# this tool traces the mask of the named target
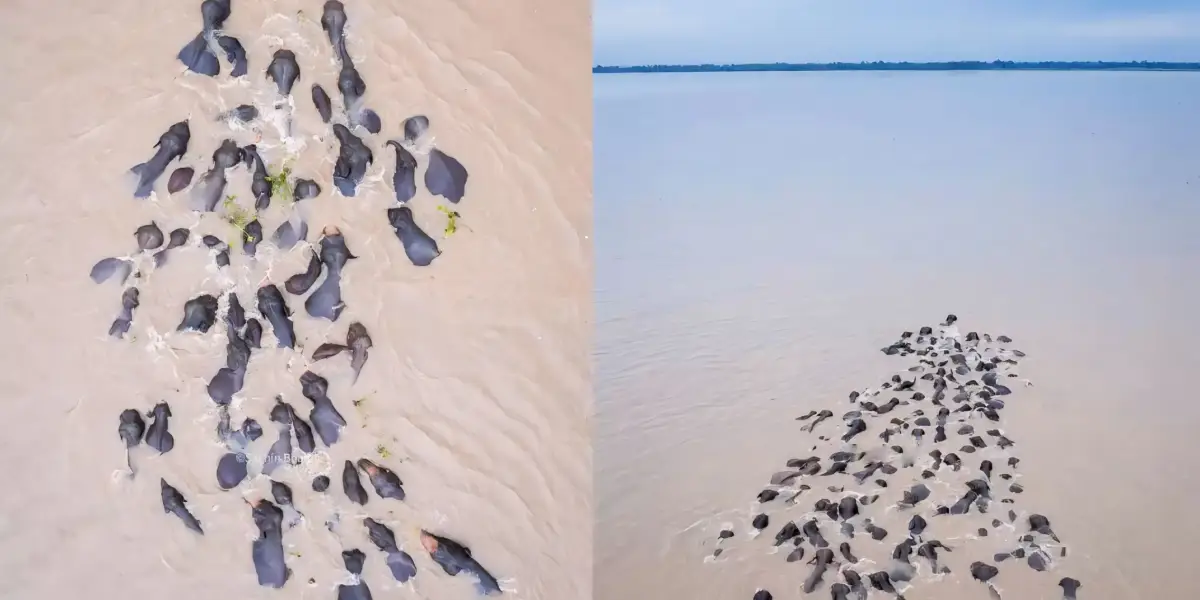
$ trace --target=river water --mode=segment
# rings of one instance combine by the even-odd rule
[[[241,40],[249,55],[249,74],[241,79],[186,74],[174,54],[200,30],[199,1],[156,6],[125,0],[86,4],[52,1],[7,3],[0,11],[5,84],[0,109],[1,252],[0,325],[9,334],[0,374],[9,412],[0,450],[8,484],[0,497],[0,597],[332,598],[345,576],[340,551],[359,547],[369,556],[364,578],[378,597],[471,598],[475,592],[468,577],[447,577],[421,548],[416,535],[421,527],[464,543],[516,599],[587,598],[591,574],[590,333],[591,323],[591,126],[589,8],[585,2],[347,2],[349,49],[367,84],[366,103],[383,117],[383,133],[364,136],[376,158],[355,198],[338,196],[331,181],[337,144],[308,97],[318,82],[338,101],[334,55],[320,26],[321,0],[235,1],[225,31]],[[134,200],[127,170],[150,157],[157,137],[182,118],[190,120],[191,146],[176,164],[205,172],[221,139],[257,144],[274,173],[285,163],[324,191],[299,206],[315,243],[325,225],[339,227],[356,257],[344,271],[344,312],[336,323],[308,317],[301,298],[288,295],[298,338],[297,351],[275,348],[271,334],[253,355],[245,387],[231,406],[235,425],[252,416],[268,430],[250,454],[261,457],[276,435],[266,413],[279,394],[305,416],[312,405],[300,395],[299,375],[310,368],[330,381],[329,395],[349,423],[340,443],[275,476],[292,487],[303,522],[283,533],[292,577],[282,592],[258,586],[249,552],[256,531],[246,502],[270,496],[265,476],[223,493],[212,475],[222,448],[215,437],[216,411],[204,388],[226,355],[223,326],[206,334],[175,332],[186,299],[235,290],[253,317],[257,286],[301,272],[309,251],[301,246],[284,253],[265,241],[252,261],[235,244],[230,267],[219,272],[198,238],[205,233],[233,241],[236,232],[216,213],[198,215],[187,210],[187,191],[169,196],[163,175],[151,200]],[[416,114],[428,115],[433,144],[461,161],[471,173],[454,234],[417,173],[416,221],[437,240],[443,253],[430,268],[412,266],[387,221],[395,156],[384,140],[402,137],[401,120]],[[163,231],[191,227],[191,241],[158,270],[141,261],[140,302],[129,335],[121,341],[105,335],[121,304],[121,284],[93,284],[87,272],[98,259],[136,251],[134,229],[153,220]],[[147,410],[161,400],[171,404],[175,450],[161,456],[144,445],[134,450],[137,477],[128,478],[116,420],[123,408]],[[366,456],[396,471],[406,484],[406,503],[373,497],[365,506],[352,505],[340,491],[341,463]],[[394,583],[359,521],[367,514],[391,527],[420,570],[412,584]],[[325,341],[340,342],[353,321],[364,323],[375,345],[357,383],[344,356],[312,363],[312,350]],[[262,73],[279,47],[293,49],[302,68],[291,108],[274,106],[274,87]],[[161,508],[160,477],[179,489],[206,530],[198,537]],[[263,118],[236,131],[217,121],[217,114],[243,103],[256,104]],[[277,198],[259,217],[268,235],[294,209]],[[248,171],[232,168],[227,193],[251,205]],[[335,483],[324,496],[310,490],[310,478],[327,470]]]
[[[1034,386],[1015,385],[1003,422],[1020,462],[1021,509],[1047,515],[1070,552],[1050,572],[1036,573],[1017,560],[1002,564],[996,587],[1008,598],[1062,598],[1056,582],[1067,575],[1083,582],[1080,599],[1197,598],[1200,584],[1187,575],[1200,527],[1193,501],[1200,487],[1192,462],[1200,453],[1192,379],[1199,367],[1200,303],[1200,146],[1200,119],[1192,105],[1200,86],[1194,73],[777,73],[596,76],[596,598],[749,598],[762,586],[781,599],[797,597],[810,568],[769,553],[770,541],[788,513],[775,511],[764,539],[744,540],[755,496],[788,458],[814,455],[795,417],[828,407],[841,419],[848,391],[877,386],[911,363],[878,352],[901,334],[957,313],[961,330],[1007,334],[1026,355],[1018,369]],[[992,558],[984,543],[946,538],[955,574],[914,584],[908,598],[984,599],[989,593],[958,565]],[[722,525],[734,525],[736,536],[720,560],[706,562]],[[904,536],[901,520],[886,545],[888,550]]]

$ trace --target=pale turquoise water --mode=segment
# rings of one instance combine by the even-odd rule
[[[760,485],[793,451],[794,416],[878,380],[890,367],[876,350],[898,334],[956,311],[968,328],[1009,333],[1032,355],[1025,372],[1037,385],[1021,392],[1011,427],[1023,446],[1028,504],[1047,513],[1072,545],[1071,574],[1085,581],[1086,598],[1135,598],[1144,593],[1200,595],[1197,584],[1169,574],[1185,568],[1200,521],[1189,509],[1200,486],[1195,470],[1171,456],[1200,454],[1200,438],[1186,434],[1199,414],[1191,380],[1200,370],[1200,94],[1200,76],[1191,73],[813,73],[625,75],[595,76],[596,438],[597,550],[596,598],[749,598],[758,585],[796,588],[807,568],[787,569],[777,560],[706,566],[696,535],[680,531],[720,510],[747,505]],[[1164,497],[1152,516],[1133,518],[1132,500],[1150,492]],[[1053,598],[1061,574],[1030,586]]]

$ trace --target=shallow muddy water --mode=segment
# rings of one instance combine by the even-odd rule
[[[224,31],[240,39],[249,54],[249,74],[240,79],[186,74],[174,54],[200,30],[199,1],[152,8],[141,2],[118,0],[86,6],[62,1],[9,3],[0,9],[5,83],[0,109],[0,251],[8,258],[0,270],[0,320],[10,338],[0,371],[10,424],[0,444],[9,484],[0,496],[0,597],[332,598],[345,576],[340,551],[359,547],[369,556],[364,576],[376,597],[471,598],[475,593],[467,577],[448,577],[421,548],[416,535],[421,527],[465,543],[516,599],[587,598],[591,574],[590,334],[591,308],[591,107],[588,3],[347,1],[349,51],[367,84],[366,103],[382,117],[382,133],[362,136],[376,157],[355,198],[338,196],[331,180],[338,145],[314,108],[308,90],[318,82],[338,101],[334,55],[319,23],[322,1],[235,2]],[[297,333],[297,351],[276,348],[270,333],[252,357],[244,389],[233,402],[234,425],[252,416],[268,431],[252,448],[251,459],[260,458],[277,435],[266,414],[278,394],[305,416],[312,405],[300,395],[299,375],[310,369],[330,380],[329,396],[349,423],[340,442],[275,475],[292,487],[303,524],[283,532],[292,577],[282,592],[258,586],[249,552],[255,530],[246,501],[269,497],[265,476],[223,493],[212,475],[222,448],[215,437],[216,411],[204,388],[226,355],[223,326],[204,334],[176,332],[185,300],[234,290],[253,317],[255,289],[303,270],[309,250],[302,245],[284,253],[264,241],[253,260],[235,243],[229,268],[217,270],[200,234],[235,240],[237,231],[217,213],[197,214],[187,210],[187,192],[168,195],[164,174],[150,200],[134,200],[127,170],[150,157],[155,142],[171,123],[187,118],[192,140],[179,165],[205,172],[222,138],[257,146],[273,172],[289,164],[294,176],[316,180],[323,192],[294,208],[276,198],[259,217],[268,236],[292,209],[301,211],[315,243],[326,225],[340,228],[353,255],[343,277],[344,312],[335,323],[307,316],[302,297],[287,295]],[[418,153],[418,195],[407,204],[443,252],[431,267],[412,266],[387,221],[395,154],[383,142],[402,137],[401,121],[417,113],[429,116],[432,144],[460,160],[470,172],[465,198],[457,206],[428,194],[420,180],[428,157]],[[140,306],[124,341],[105,335],[120,306],[121,284],[93,284],[87,272],[98,259],[134,252],[134,229],[152,220],[165,231],[187,226],[193,237],[160,270],[140,262]],[[158,401],[170,402],[175,449],[161,457],[144,445],[134,450],[137,478],[128,479],[116,426],[121,409],[149,410]],[[398,472],[409,495],[404,503],[374,497],[364,506],[351,505],[340,490],[342,461],[368,457]],[[391,527],[420,570],[412,584],[393,582],[359,520],[367,514]],[[312,350],[325,341],[341,342],[351,321],[365,324],[375,345],[357,383],[344,356],[312,363]],[[289,106],[275,107],[274,85],[262,75],[273,51],[293,49],[302,69]],[[206,529],[200,538],[162,510],[159,477],[179,488]],[[243,102],[259,107],[260,121],[232,131],[215,117]],[[252,205],[248,170],[231,168],[227,193],[245,208]],[[310,490],[310,478],[327,471],[335,483],[324,496]],[[441,205],[461,214],[451,235]]]
[[[755,497],[787,460],[831,453],[793,418],[826,408],[835,414],[816,434],[842,432],[848,392],[878,386],[913,363],[878,352],[900,335],[957,313],[961,330],[1007,334],[1026,355],[1016,371],[1033,386],[1012,385],[1002,426],[1021,462],[1019,509],[1047,515],[1070,552],[1049,571],[1037,574],[1020,561],[1005,561],[995,582],[1004,598],[1059,600],[1061,576],[1082,580],[1079,599],[1115,600],[1196,597],[1200,590],[1187,573],[1200,526],[1192,501],[1200,486],[1191,462],[1200,450],[1193,428],[1200,413],[1191,397],[1200,324],[1192,307],[1200,303],[1199,203],[1200,121],[1186,101],[1200,91],[1200,79],[1189,73],[798,73],[732,74],[596,76],[597,420],[596,441],[597,573],[620,574],[596,579],[597,600],[649,597],[749,599],[762,586],[778,599],[829,598],[828,583],[807,597],[800,588],[812,567],[784,561],[787,551],[772,553],[773,535],[787,519],[801,519],[821,497],[836,499],[820,480],[796,506],[755,505]],[[988,517],[932,523],[931,532],[955,550],[944,554],[954,575],[920,579],[906,598],[984,600],[990,592],[965,574],[970,561],[988,559],[1012,539],[994,533],[983,541],[968,538]],[[855,553],[883,564],[906,530],[895,510],[884,524],[893,533],[879,549],[856,537]],[[769,511],[773,524],[756,540],[746,540],[749,517]],[[878,502],[893,502],[914,476],[902,469]],[[736,528],[721,560],[706,561],[726,523]],[[825,521],[834,550],[843,538]],[[877,424],[866,443],[880,444]],[[975,469],[984,453],[963,460]]]

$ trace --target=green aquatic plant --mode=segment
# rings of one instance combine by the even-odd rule
[[[223,216],[224,220],[238,230],[237,240],[240,240],[245,234],[245,228],[255,218],[252,212],[238,205],[236,195],[227,195],[223,203],[224,212]]]
[[[443,205],[438,205],[437,209],[448,216],[448,221],[443,234],[448,237],[457,231],[457,219],[461,217],[461,215],[455,211]]]
[[[292,172],[289,160],[284,162],[278,173],[273,175],[269,174],[266,179],[271,187],[271,197],[287,202],[293,202],[293,197],[292,188],[290,180]]]
[[[390,451],[387,447],[382,444],[376,446],[376,451],[379,456],[384,459],[388,459],[391,455]]]

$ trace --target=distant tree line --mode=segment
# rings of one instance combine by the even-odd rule
[[[1011,70],[1143,70],[1188,71],[1200,70],[1200,63],[1141,61],[1113,62],[1099,61],[1051,61],[1029,62],[995,60],[991,61],[907,62],[885,62],[881,61],[852,63],[846,62],[822,63],[782,63],[708,64],[683,65],[593,66],[593,73],[671,73],[726,72],[801,71],[956,71]]]

